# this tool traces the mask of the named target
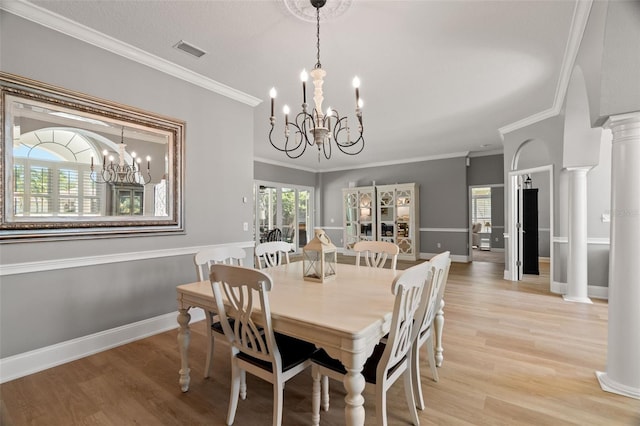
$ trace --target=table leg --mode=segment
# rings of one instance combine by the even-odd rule
[[[190,332],[189,323],[191,316],[188,311],[189,310],[180,308],[177,320],[179,325],[178,338],[177,336],[181,359],[181,368],[179,372],[180,377],[179,382],[182,392],[188,391],[190,382],[190,370],[188,366],[188,348],[190,341]]]
[[[348,426],[363,426],[365,420],[364,397],[361,395],[365,387],[365,380],[361,373],[365,360],[354,359],[352,366],[345,364],[348,373],[344,377],[343,383],[347,394],[345,397],[345,424]]]
[[[434,320],[435,326],[436,350],[435,357],[437,367],[441,367],[443,359],[442,335],[444,323],[444,307],[445,303],[443,298],[440,303],[440,307],[436,315]]]

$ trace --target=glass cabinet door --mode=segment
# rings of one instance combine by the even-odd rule
[[[358,192],[356,191],[345,193],[343,198],[344,206],[344,211],[345,239],[344,244],[347,249],[352,249],[354,244],[358,241]]]
[[[360,240],[373,240],[374,233],[372,229],[376,226],[373,222],[373,210],[376,206],[373,206],[373,197],[371,192],[364,192],[359,194],[359,210],[360,232]]]
[[[396,193],[397,221],[397,243],[400,249],[400,253],[412,253],[413,248],[411,216],[412,198],[412,190],[397,190]]]
[[[396,236],[395,233],[395,214],[394,189],[389,190],[383,190],[379,191],[378,196],[379,220],[379,233],[381,241],[386,241],[395,243]]]
[[[419,234],[418,207],[419,203],[418,196],[418,186],[414,183],[406,184],[384,185],[377,187],[378,207],[378,220],[379,240],[395,243],[399,248],[399,259],[417,260],[419,253]]]

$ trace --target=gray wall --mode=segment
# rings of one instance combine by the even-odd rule
[[[185,168],[185,235],[159,236],[2,244],[1,265],[125,253],[144,253],[151,250],[185,248],[216,244],[251,241],[253,235],[242,230],[242,222],[252,223],[252,203],[242,203],[243,195],[251,199],[253,179],[253,108],[69,37],[0,10],[0,62],[1,70],[186,121]],[[194,281],[196,277],[191,255],[180,255],[160,259],[115,263],[94,266],[3,276],[0,288],[0,357],[5,357],[145,319],[177,311],[175,285]]]
[[[303,186],[316,187],[316,173],[292,168],[269,164],[257,161],[254,161],[254,179],[259,180],[273,182],[293,184]]]

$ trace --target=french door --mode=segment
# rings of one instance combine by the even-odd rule
[[[313,188],[286,184],[256,181],[254,186],[255,212],[255,228],[254,232],[256,244],[274,239],[293,243],[298,252],[307,244],[313,232],[313,225],[312,221],[313,213]]]

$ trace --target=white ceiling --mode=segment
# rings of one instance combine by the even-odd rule
[[[299,168],[324,170],[359,167],[365,164],[403,161],[502,149],[499,129],[558,108],[564,89],[563,82],[571,65],[576,29],[574,18],[578,0],[507,0],[379,1],[355,0],[343,15],[321,24],[321,63],[327,74],[324,87],[325,104],[353,117],[354,94],[351,83],[354,74],[360,77],[366,145],[361,155],[351,157],[334,150],[332,158],[318,162],[317,151],[312,150],[299,159],[292,161],[269,145],[269,89],[274,85],[278,90],[276,115],[285,102],[296,112],[301,102],[300,71],[315,66],[316,23],[302,21],[288,12],[280,0],[242,1],[195,1],[179,0],[151,1],[58,0],[54,1],[31,1],[36,5],[211,79],[262,100],[255,108],[255,157]],[[208,52],[199,60],[172,47],[182,39]],[[282,134],[282,127],[276,127],[277,136]]]

